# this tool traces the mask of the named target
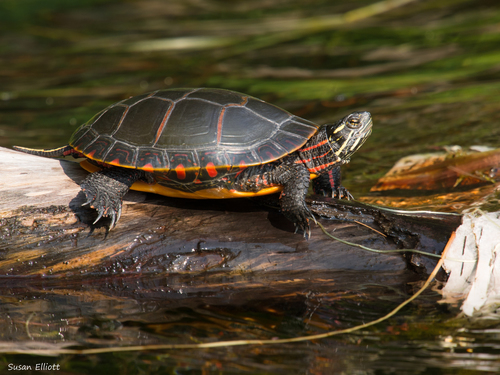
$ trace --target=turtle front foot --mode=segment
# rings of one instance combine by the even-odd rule
[[[344,187],[342,186],[338,186],[340,187],[335,187],[332,189],[319,190],[315,190],[315,193],[323,196],[338,199],[345,199],[349,200],[354,199],[353,195]]]
[[[295,227],[295,233],[299,233],[302,232],[304,238],[308,241],[311,236],[310,223],[311,218],[315,224],[316,220],[312,212],[307,207],[304,201],[304,205],[300,207],[300,209],[284,212],[285,216],[294,223]]]
[[[333,188],[331,193],[331,197],[338,199],[345,199],[349,200],[354,199],[353,195],[343,186],[338,186],[340,187]]]
[[[306,223],[303,222],[299,223],[298,222],[294,223],[295,227],[295,234],[300,233],[304,234],[303,235],[304,239],[309,240],[311,236],[311,232],[308,218]]]
[[[338,199],[345,199],[349,200],[354,198],[350,192],[341,184],[341,175],[340,166],[338,166],[331,170],[330,170],[313,180],[313,190],[316,194]]]

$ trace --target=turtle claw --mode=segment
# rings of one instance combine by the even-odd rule
[[[314,215],[314,214],[311,213],[313,212],[309,212],[311,215],[312,220],[313,220],[316,225],[318,224],[316,219]]]
[[[84,190],[87,200],[86,202],[81,205],[82,207],[85,206],[89,206],[93,208],[95,207],[91,204],[96,201],[97,201],[99,196],[98,193],[94,196],[89,192],[85,190]]]
[[[117,216],[116,218],[116,222],[114,223],[118,222],[121,216],[122,210],[122,205],[120,204],[118,208]]]
[[[101,205],[101,207],[99,207],[98,211],[98,215],[97,219],[92,223],[95,224],[103,217],[104,213],[104,209]]]
[[[344,187],[342,186],[340,186],[332,190],[332,194],[330,195],[334,198],[339,199],[344,199],[349,200],[354,199],[353,195]]]
[[[307,225],[304,226],[303,224],[295,223],[295,229],[294,234],[296,234],[300,232],[302,232],[304,239],[308,241],[311,236],[311,230],[308,222]]]
[[[112,220],[109,226],[110,229],[114,228],[121,216],[122,210],[122,205],[121,201],[114,201],[109,199],[104,202],[99,202],[93,201],[91,207],[98,209],[98,215],[96,219],[92,224],[96,224],[102,217],[108,217]]]
[[[114,228],[115,225],[117,220],[116,221],[116,216],[115,211],[112,211],[110,217],[111,215],[111,220],[110,229]]]
[[[298,220],[294,222],[295,228],[295,232],[293,233],[297,234],[298,232],[302,232],[303,236],[306,240],[310,239],[311,235],[310,222],[309,224],[310,218],[316,224],[318,223],[317,222],[314,216],[306,206],[306,210],[300,215],[296,215]]]

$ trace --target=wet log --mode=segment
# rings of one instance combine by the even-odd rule
[[[293,233],[293,225],[276,210],[253,200],[241,199],[219,200],[193,200],[164,197],[146,193],[131,191],[125,196],[122,216],[117,226],[109,231],[107,218],[92,225],[97,215],[95,210],[80,205],[85,201],[78,185],[87,174],[76,162],[35,157],[0,147],[0,276],[10,278],[23,277],[68,278],[120,276],[190,274],[223,272],[234,275],[261,272],[314,272],[338,270],[365,271],[403,271],[409,266],[425,271],[433,265],[398,254],[375,254],[332,240],[313,224],[311,240],[306,241],[301,235]],[[324,197],[308,201],[314,213],[327,219],[319,219],[329,232],[349,241],[380,249],[394,249],[409,246],[435,253],[441,252],[451,232],[460,222],[460,216],[431,214],[418,215],[385,210],[356,203],[342,202]],[[383,234],[358,224],[358,221],[370,226]]]

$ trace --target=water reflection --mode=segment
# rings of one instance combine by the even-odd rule
[[[229,340],[282,338],[313,334],[355,326],[379,318],[404,300],[417,277],[412,273],[398,274],[381,273],[360,275],[354,272],[314,275],[325,282],[312,285],[308,275],[294,275],[293,281],[286,275],[266,275],[267,286],[262,283],[261,277],[257,275],[241,284],[242,279],[223,276],[224,283],[215,288],[217,278],[211,278],[212,283],[200,283],[191,277],[178,277],[171,292],[166,294],[167,280],[144,279],[107,281],[97,279],[94,285],[86,284],[80,291],[65,288],[56,282],[31,283],[8,281],[1,291],[5,303],[2,309],[2,336],[18,349],[29,349],[35,343],[44,343],[43,348],[110,346],[190,343]],[[499,345],[497,328],[466,330],[458,327],[465,322],[453,319],[456,311],[448,311],[447,306],[438,304],[441,295],[429,290],[423,297],[384,323],[351,334],[310,342],[264,346],[235,347],[204,350],[163,351],[123,354],[123,361],[114,365],[121,369],[136,367],[163,369],[175,368],[182,372],[193,368],[216,369],[229,372],[312,373],[394,373],[410,374],[422,372],[445,373],[454,368],[495,371],[500,368],[496,355]],[[112,354],[103,354],[95,357],[92,367],[98,372]],[[76,357],[66,355],[66,361],[74,361]]]

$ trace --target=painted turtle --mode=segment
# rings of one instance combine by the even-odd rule
[[[304,202],[311,178],[315,192],[329,196],[350,199],[351,195],[340,183],[340,165],[348,162],[351,155],[360,148],[371,132],[372,122],[369,112],[355,112],[332,125],[319,126],[275,106],[253,97],[224,89],[197,88],[158,90],[130,98],[109,106],[77,129],[71,137],[68,145],[56,149],[42,150],[14,147],[20,151],[41,156],[58,157],[71,155],[86,158],[80,165],[92,173],[80,184],[89,204],[98,211],[98,219],[110,215],[112,228],[120,217],[123,197],[129,188],[174,197],[209,199],[259,196],[281,191],[280,203],[283,214],[304,232],[305,237],[309,237],[309,218],[315,219]]]

